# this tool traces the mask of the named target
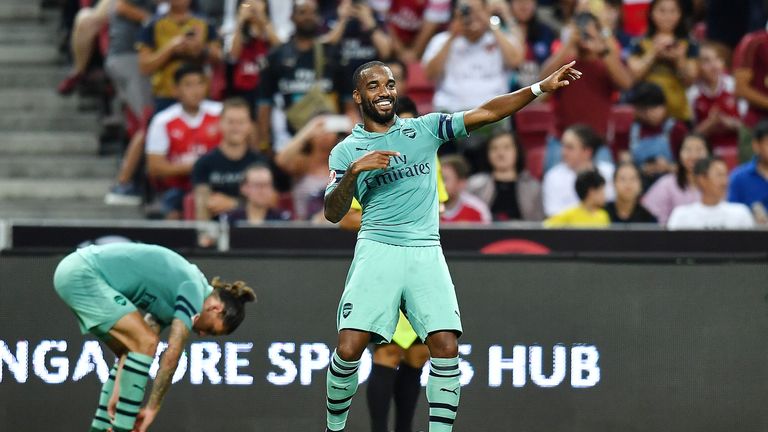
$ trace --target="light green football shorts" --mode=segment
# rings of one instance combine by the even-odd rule
[[[119,319],[128,314],[137,310],[135,306],[122,294],[110,286],[99,273],[83,258],[76,251],[63,259],[58,265],[54,275],[54,286],[57,293],[75,314],[78,319],[81,332],[84,334],[89,332],[101,338],[107,338],[109,331]]]
[[[430,333],[438,331],[454,331],[460,334],[462,330],[459,308],[450,274],[440,246],[418,247],[407,247],[391,245],[361,238],[357,243],[353,260],[347,278],[337,314],[337,330],[351,329],[365,331],[373,333],[373,343],[390,343],[397,325],[400,309],[405,314],[419,338],[424,341]]]

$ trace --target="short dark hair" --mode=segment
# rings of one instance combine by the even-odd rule
[[[440,162],[443,166],[447,166],[452,168],[456,173],[458,178],[462,180],[468,179],[471,171],[470,166],[466,159],[462,156],[457,154],[450,154],[440,158]]]
[[[666,98],[661,87],[654,83],[648,82],[640,82],[630,89],[628,97],[630,104],[638,108],[649,108],[662,105],[666,105]]]
[[[693,172],[694,176],[707,176],[708,173],[712,165],[716,163],[725,163],[723,159],[715,156],[702,159],[696,162],[694,166]]]
[[[228,98],[223,102],[221,111],[220,116],[223,116],[226,111],[230,109],[234,109],[239,108],[244,109],[248,111],[249,117],[251,114],[251,107],[249,103],[245,99],[241,97],[232,97]]]
[[[566,129],[566,131],[570,131],[578,137],[584,147],[590,149],[592,152],[593,159],[598,150],[604,143],[604,139],[590,126],[583,124],[574,124]]]
[[[581,201],[585,200],[591,190],[598,189],[606,184],[605,180],[597,170],[593,169],[591,170],[583,171],[578,174],[575,184],[576,192]]]
[[[205,71],[202,65],[193,63],[185,63],[180,66],[174,73],[173,77],[174,79],[174,83],[178,85],[183,78],[188,75],[196,74],[205,77],[206,75]]]
[[[371,68],[379,66],[381,67],[390,68],[386,64],[380,61],[370,61],[360,66],[354,71],[352,79],[353,81],[353,89],[359,89],[361,78],[362,73],[367,70]]]
[[[247,177],[249,172],[259,170],[266,170],[272,173],[270,166],[265,162],[254,162],[246,167],[243,171],[243,175],[241,181],[241,186],[247,182]],[[274,178],[273,181],[274,184]]]
[[[768,120],[763,120],[756,125],[753,130],[753,140],[760,141],[766,137],[768,137]]]
[[[411,113],[414,117],[418,117],[419,113],[417,107],[415,103],[411,98],[406,96],[397,98],[396,109],[396,113],[399,117],[406,113]]]

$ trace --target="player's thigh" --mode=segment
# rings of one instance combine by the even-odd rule
[[[159,340],[158,336],[147,324],[139,312],[135,311],[120,318],[108,332],[110,337],[116,340],[130,351],[145,354],[151,356],[155,354]]]
[[[82,333],[90,332],[100,337],[105,336],[110,328],[122,317],[136,310],[135,306],[128,301],[123,295],[111,287],[90,265],[86,260],[74,252],[61,261],[54,274],[54,286],[57,293],[76,315]]]
[[[439,331],[451,331],[460,334],[462,330],[459,307],[451,277],[441,249],[437,247],[426,247],[422,248],[413,248],[408,257],[408,264],[407,269],[408,277],[403,296],[407,318],[422,341],[426,341],[427,336],[431,333]]]
[[[389,341],[394,333],[399,315],[399,308],[401,300],[403,275],[402,271],[403,259],[397,247],[366,240],[359,240],[355,250],[355,256],[351,265],[337,313],[338,330],[349,329],[364,330],[379,336],[373,342]]]
[[[400,364],[404,351],[400,346],[394,343],[387,344],[382,344],[375,347],[373,355],[373,363],[379,365],[391,368],[395,368]]]
[[[430,354],[428,347],[423,343],[414,343],[409,349],[405,351],[403,361],[404,363],[413,368],[420,369],[429,360]]]

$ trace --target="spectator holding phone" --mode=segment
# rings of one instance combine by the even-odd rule
[[[240,97],[246,100],[251,107],[255,107],[258,94],[258,87],[261,81],[261,73],[266,64],[266,59],[270,50],[281,43],[268,14],[266,0],[244,0],[239,7],[237,15],[237,28],[235,32],[227,56],[234,62],[231,95]]]
[[[628,65],[636,80],[652,82],[660,86],[663,90],[669,115],[677,120],[688,121],[693,117],[686,95],[686,88],[694,82],[698,74],[698,46],[688,38],[681,0],[652,0],[648,16],[648,30],[645,36],[635,42],[628,60]]]
[[[170,9],[167,13],[156,18],[144,27],[139,37],[138,46],[138,60],[140,71],[151,77],[155,111],[161,111],[176,102],[175,95],[174,74],[182,64],[192,64],[203,65],[209,62],[219,62],[223,57],[215,28],[202,19],[194,15],[191,10],[191,0],[169,0]]]

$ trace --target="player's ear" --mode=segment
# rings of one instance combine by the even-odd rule
[[[359,91],[357,90],[359,89],[354,89],[352,93],[353,99],[356,104],[360,104],[362,103],[362,99]]]

